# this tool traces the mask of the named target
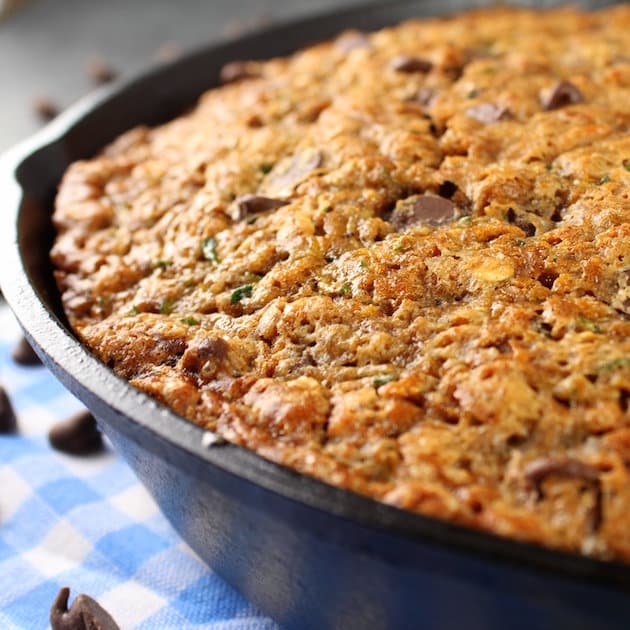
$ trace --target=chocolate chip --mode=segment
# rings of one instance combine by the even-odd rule
[[[498,121],[507,119],[511,116],[508,108],[491,103],[481,103],[481,104],[471,107],[466,110],[466,115],[484,124],[490,124]]]
[[[12,433],[16,431],[17,425],[16,416],[13,407],[6,391],[1,385],[0,388],[0,434]]]
[[[256,129],[264,126],[265,124],[264,120],[258,114],[254,113],[248,116],[245,121],[248,127]]]
[[[439,195],[444,198],[451,199],[458,190],[458,186],[451,181],[445,180],[439,187]]]
[[[393,71],[404,73],[428,73],[434,65],[428,60],[419,57],[399,56],[391,60],[390,67]]]
[[[47,122],[55,118],[59,114],[59,110],[52,100],[45,96],[38,96],[33,101],[33,110],[42,121]]]
[[[324,159],[323,153],[316,149],[308,149],[300,152],[289,158],[278,163],[269,176],[268,184],[271,189],[280,196],[289,196],[295,186],[303,180],[313,171],[321,167],[323,163]]]
[[[403,231],[415,225],[421,224],[430,225],[439,225],[454,220],[457,215],[457,210],[455,204],[448,200],[442,197],[430,195],[415,195],[399,202],[392,213],[390,221],[395,230],[399,232]]]
[[[199,356],[205,359],[213,357],[221,360],[226,357],[229,349],[228,344],[221,338],[205,338],[198,346]]]
[[[543,99],[543,106],[545,110],[552,110],[581,102],[584,100],[582,93],[575,85],[567,81],[559,81],[552,89],[545,99]]]
[[[351,52],[353,50],[361,48],[367,48],[371,46],[371,44],[368,36],[360,31],[348,31],[336,39],[334,45],[337,49],[345,53]]]
[[[11,356],[14,362],[20,365],[27,366],[41,365],[41,361],[24,336],[23,335],[11,352]]]
[[[601,523],[602,517],[602,494],[599,476],[600,472],[594,467],[572,458],[562,457],[540,457],[527,464],[523,470],[524,478],[535,487],[538,498],[542,497],[541,483],[547,477],[552,475],[580,479],[592,485],[595,492],[595,502],[588,515],[586,525],[590,532],[596,531]]]
[[[555,281],[558,277],[557,273],[551,270],[546,270],[541,273],[536,279],[547,289],[552,290]]]
[[[176,363],[180,356],[182,356],[186,349],[186,340],[182,338],[174,338],[162,337],[156,333],[155,336],[156,341],[155,348],[160,350],[164,356],[168,357],[165,363],[169,364],[171,361],[173,365]]]
[[[98,58],[94,58],[89,61],[86,66],[86,73],[93,82],[97,84],[105,84],[113,81],[116,77],[116,72],[105,60]]]
[[[234,221],[239,221],[251,214],[259,213],[273,210],[288,204],[289,201],[252,194],[248,194],[236,198],[230,214]]]
[[[514,224],[522,230],[526,236],[531,237],[536,234],[536,226],[521,216],[517,215],[513,208],[509,208],[506,214],[506,220],[510,223]]]
[[[205,338],[192,342],[182,357],[182,365],[185,370],[192,372],[199,372],[204,364],[210,359],[214,359],[220,361],[226,358],[229,348],[228,344],[221,338],[218,337],[214,338]]]
[[[102,450],[103,446],[102,436],[97,427],[96,420],[90,412],[86,410],[73,415],[69,418],[54,425],[49,432],[48,436],[50,444],[57,450],[66,453],[77,455],[89,454]]]
[[[259,74],[255,71],[250,63],[242,61],[234,61],[226,64],[221,68],[219,77],[222,84],[227,84],[247,79],[259,77]]]
[[[530,222],[523,222],[521,223],[517,222],[516,224],[524,233],[528,237],[533,237],[536,233],[536,229],[535,225]]]
[[[121,630],[109,613],[92,598],[84,594],[77,595],[68,611],[68,601],[70,590],[67,586],[59,591],[52,605],[49,618],[52,630]]]

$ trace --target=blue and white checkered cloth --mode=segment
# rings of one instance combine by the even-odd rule
[[[21,333],[7,307],[0,307],[0,379],[9,393],[18,416],[19,432],[13,436],[0,435],[0,630],[35,630],[49,628],[48,615],[53,599],[62,585],[71,587],[71,599],[81,591],[95,598],[114,618],[122,629],[158,629],[269,630],[278,628],[207,567],[181,541],[126,464],[112,452],[82,458],[63,455],[50,449],[46,435],[51,424],[82,408],[44,367],[22,368],[11,363],[10,352]]]

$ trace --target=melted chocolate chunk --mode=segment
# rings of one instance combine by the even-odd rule
[[[397,72],[412,74],[410,73],[427,73],[432,69],[433,65],[430,61],[419,57],[401,56],[393,58],[390,64],[390,68]]]
[[[12,433],[16,431],[17,425],[16,416],[13,407],[6,391],[1,385],[0,388],[0,434]]]
[[[321,167],[324,160],[323,152],[315,149],[303,151],[282,162],[277,165],[269,176],[269,183],[274,191],[281,191],[286,194],[290,194],[290,190],[294,187],[313,171]]]
[[[258,73],[252,70],[251,65],[243,61],[234,61],[226,64],[221,68],[219,76],[221,84],[226,84],[231,83],[247,79],[260,77]]]
[[[524,469],[524,477],[539,490],[540,483],[548,476],[553,475],[582,479],[589,482],[599,482],[599,471],[595,468],[578,460],[570,458],[540,457],[527,464]]]
[[[221,360],[226,357],[229,349],[228,344],[221,338],[207,338],[202,340],[198,345],[198,356],[206,360],[212,357]]]
[[[457,210],[455,204],[448,200],[442,197],[429,195],[418,195],[407,198],[398,203],[391,216],[390,221],[395,230],[399,232],[403,231],[415,225],[439,225],[454,220],[457,215]]]
[[[14,362],[24,366],[28,366],[41,365],[41,361],[24,336],[23,335],[12,351],[11,356]]]
[[[185,352],[182,358],[182,366],[185,370],[198,373],[206,362],[211,359],[215,359],[221,361],[227,357],[229,346],[222,338],[217,337],[215,338],[206,338],[193,342]]]
[[[273,210],[288,204],[287,200],[276,199],[253,194],[248,194],[237,198],[234,202],[233,210],[230,214],[235,221],[243,220],[247,215]]]
[[[548,95],[543,101],[544,110],[552,110],[581,102],[584,100],[583,96],[579,89],[573,84],[567,81],[559,81],[552,89]]]
[[[540,457],[527,464],[522,473],[528,482],[533,485],[539,498],[543,496],[541,485],[542,481],[549,476],[553,475],[583,480],[592,485],[595,492],[595,502],[587,517],[586,527],[592,532],[596,531],[601,524],[602,516],[602,492],[599,476],[600,472],[594,467],[575,459],[563,457]]]
[[[52,630],[121,630],[110,614],[93,599],[85,594],[81,594],[76,597],[70,609],[68,609],[68,601],[70,590],[67,586],[59,591],[52,605],[49,618]]]
[[[468,108],[466,111],[467,116],[485,124],[489,124],[510,118],[510,111],[505,107],[490,103],[481,103],[481,104]]]
[[[69,418],[54,425],[49,432],[48,436],[50,444],[57,450],[66,453],[77,455],[84,455],[94,453],[102,450],[103,446],[102,436],[97,427],[96,421],[94,417],[89,411],[85,410],[74,415]]]

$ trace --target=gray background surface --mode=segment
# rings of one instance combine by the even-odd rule
[[[269,19],[277,21],[360,3],[361,0],[264,0],[258,2],[243,0],[104,0],[31,0],[0,25],[0,153],[43,126],[33,109],[33,102],[39,96],[46,96],[62,110],[95,87],[86,73],[85,66],[91,58],[105,59],[121,76],[129,77],[155,64],[157,50],[167,42],[172,42],[183,51],[224,38],[239,29],[252,29]],[[305,43],[309,41],[305,32]]]

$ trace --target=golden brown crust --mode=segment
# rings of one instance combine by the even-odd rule
[[[267,457],[324,480],[401,507],[508,536],[601,557],[630,561],[630,410],[630,7],[622,5],[592,14],[566,8],[543,12],[503,8],[466,13],[452,18],[411,22],[367,36],[351,33],[283,59],[228,68],[231,84],[205,93],[195,110],[159,128],[131,130],[96,158],[71,165],[60,187],[54,218],[59,233],[51,256],[69,320],[83,341],[113,369],[187,418]]]

